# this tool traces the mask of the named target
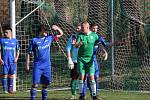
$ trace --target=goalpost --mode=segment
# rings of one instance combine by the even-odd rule
[[[10,22],[12,30],[12,34],[13,32],[12,37],[15,38],[16,38],[16,24],[15,26],[16,20],[16,16],[15,12],[16,14],[15,5],[15,0],[10,0],[10,21],[12,22]],[[13,79],[13,91],[16,92],[16,80],[17,70],[16,72]],[[17,68],[16,67],[16,69],[17,69]]]

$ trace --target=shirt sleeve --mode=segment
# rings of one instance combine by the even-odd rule
[[[79,35],[77,35],[77,39],[76,44],[78,44],[81,40],[82,42],[81,36]]]
[[[27,53],[32,53],[33,49],[33,40],[34,39],[30,40],[29,45],[27,51]]]
[[[16,50],[19,51],[20,50],[20,46],[18,40],[16,40]]]
[[[71,50],[72,44],[72,36],[71,36],[68,41],[66,46],[66,50],[67,52]]]
[[[49,36],[48,34],[49,40],[53,41],[55,41],[53,40],[58,41],[58,39],[57,35],[54,35],[50,34]]]
[[[102,37],[100,35],[99,40],[99,41],[105,48],[108,44],[108,42],[106,42],[106,40]]]
[[[95,33],[96,34],[95,39],[96,37],[95,46],[98,42],[99,44],[99,36]]]

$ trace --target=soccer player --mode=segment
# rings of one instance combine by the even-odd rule
[[[90,30],[90,26],[88,22],[83,22],[81,25],[81,31],[82,31],[77,37],[77,41],[75,45],[78,49],[79,48],[78,52],[77,65],[79,72],[79,91],[80,95],[79,100],[84,100],[83,87],[83,83],[86,71],[87,72],[89,73],[90,85],[92,92],[92,94],[93,100],[97,100],[96,89],[96,85],[94,77],[95,69],[93,61],[95,59],[93,58],[94,46],[97,42],[98,44],[99,39],[98,35],[94,32],[91,32]]]
[[[79,75],[77,71],[77,58],[78,48],[77,48],[74,46],[76,41],[77,34],[79,33],[81,29],[81,25],[78,25],[76,29],[76,33],[75,31],[69,39],[66,47],[67,53],[68,62],[68,66],[70,70],[71,84],[70,82],[72,96],[71,97],[70,99],[72,100],[76,99],[76,91],[77,83],[77,79]]]
[[[12,38],[12,29],[9,27],[5,27],[4,29],[4,33],[3,35],[4,37],[0,39],[0,62],[2,66],[2,84],[4,93],[7,93],[7,89],[8,87],[8,92],[11,93],[13,93],[13,79],[15,78],[16,70],[16,65],[19,55],[20,46],[19,45],[18,40],[14,38]]]
[[[104,37],[100,36],[99,37],[99,43],[97,43],[94,47],[94,63],[95,71],[94,76],[96,84],[96,93],[98,96],[98,91],[99,85],[98,81],[99,77],[99,66],[97,62],[97,57],[96,59],[98,49],[102,50],[100,51],[104,53],[102,55],[105,61],[106,59],[107,61],[108,54],[104,48],[105,47],[109,44],[105,41]],[[88,79],[88,75],[87,73],[85,78],[84,85],[84,96],[86,96],[87,85],[90,91],[91,92],[92,92],[90,86],[89,77]],[[98,29],[98,25],[94,24],[91,24],[90,27],[91,27],[91,31],[97,33]]]
[[[37,87],[38,87],[39,82],[41,82],[42,86],[42,90],[41,92],[42,96],[42,100],[46,100],[47,98],[47,90],[48,86],[51,81],[51,68],[50,55],[50,51],[51,43],[55,40],[56,40],[61,36],[63,35],[63,32],[58,26],[54,25],[52,27],[53,30],[58,32],[60,34],[54,35],[48,35],[48,33],[46,27],[43,25],[41,25],[39,29],[39,33],[36,38],[31,39],[28,49],[27,59],[27,63],[26,68],[28,72],[29,70],[29,58],[31,53],[33,52],[34,58],[33,64],[32,81],[32,87],[30,92],[31,96],[31,100],[35,100]]]

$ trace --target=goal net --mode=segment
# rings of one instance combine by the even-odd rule
[[[114,0],[113,7],[113,20],[111,13],[112,13],[111,0],[44,0],[16,0],[16,37],[21,45],[21,54],[18,62],[17,73],[17,86],[16,84],[18,90],[28,90],[31,86],[31,75],[32,71],[28,74],[25,72],[26,52],[27,47],[30,39],[36,35],[37,31],[37,27],[41,24],[45,24],[49,29],[49,34],[55,34],[51,29],[51,25],[55,24],[61,27],[64,33],[64,35],[60,38],[58,42],[53,42],[51,49],[52,75],[52,82],[50,88],[60,88],[69,87],[70,83],[70,73],[67,67],[67,61],[65,53],[65,47],[69,37],[75,29],[75,26],[79,23],[83,21],[87,21],[91,23],[96,23],[99,27],[98,34],[102,34],[106,37],[106,41],[112,42],[112,35],[114,35],[114,41],[112,46],[109,46],[106,48],[109,54],[109,57],[107,61],[102,60],[99,55],[97,56],[98,62],[100,65],[100,78],[99,82],[100,86],[100,89],[126,90],[135,91],[141,91],[150,90],[150,42],[150,32],[149,34],[150,26],[150,13],[149,9],[150,4],[150,0]],[[113,45],[114,51],[114,52],[111,51]],[[114,61],[114,65],[112,65],[112,61]],[[113,53],[114,56],[110,55]],[[113,28],[111,27],[113,23]],[[29,63],[32,65],[32,62]]]

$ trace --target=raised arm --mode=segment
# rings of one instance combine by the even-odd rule
[[[56,35],[58,38],[62,36],[63,34],[63,30],[62,32],[61,28],[56,25],[53,25],[52,28],[53,30],[58,31],[59,34]]]

